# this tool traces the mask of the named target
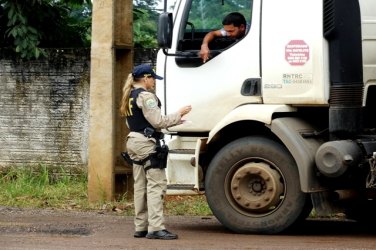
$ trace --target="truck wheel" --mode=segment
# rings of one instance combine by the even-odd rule
[[[257,233],[272,234],[282,232],[300,219],[306,211],[309,196],[301,191],[298,170],[295,161],[285,147],[276,142],[266,138],[258,137],[245,137],[232,142],[221,149],[213,159],[208,169],[205,182],[205,190],[209,206],[216,217],[222,224],[231,230],[240,233]]]

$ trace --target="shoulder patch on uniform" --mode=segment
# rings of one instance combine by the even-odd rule
[[[145,106],[150,109],[153,109],[157,107],[157,101],[153,98],[149,98],[145,100]]]

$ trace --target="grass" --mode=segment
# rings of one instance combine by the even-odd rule
[[[208,216],[212,215],[212,213],[208,206],[205,195],[197,195],[195,196],[168,196],[166,197],[165,208],[165,212],[166,214],[175,215],[195,215]]]
[[[63,209],[86,211],[90,211],[111,212],[122,215],[133,215],[134,209],[132,200],[127,200],[126,195],[124,195],[117,200],[111,202],[105,201],[94,203],[89,203],[87,193],[87,175],[83,173],[76,175],[67,175],[61,168],[58,172],[49,170],[46,166],[40,166],[37,168],[32,168],[18,167],[10,168],[0,174],[0,205],[5,206],[25,208],[40,208]],[[212,215],[208,206],[204,195],[198,195],[196,196],[167,196],[165,204],[165,215]]]

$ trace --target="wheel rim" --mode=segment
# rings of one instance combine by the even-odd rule
[[[282,182],[283,178],[279,172],[269,163],[261,162],[248,162],[235,170],[228,178],[232,204],[236,209],[240,210],[244,213],[254,215],[261,215],[271,212],[279,206],[283,197],[284,190],[284,186]]]

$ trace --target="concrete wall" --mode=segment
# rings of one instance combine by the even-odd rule
[[[51,167],[64,167],[66,172],[86,171],[88,160],[88,145],[90,70],[90,50],[51,50],[48,58],[27,62],[17,61],[6,55],[5,51],[0,51],[1,56],[0,63],[0,168],[12,166],[30,166],[42,164]],[[156,50],[135,50],[134,57],[135,64],[144,63],[155,64]]]
[[[43,165],[54,166],[64,166],[66,170],[82,169],[87,163],[88,110],[90,54],[90,50],[78,50],[74,51],[52,50],[49,56],[45,59],[26,62],[16,61],[9,57],[3,58],[0,62],[0,167],[15,166]]]

